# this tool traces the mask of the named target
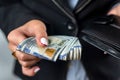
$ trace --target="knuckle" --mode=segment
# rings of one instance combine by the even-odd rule
[[[23,74],[28,76],[23,69],[22,72]]]
[[[25,61],[26,56],[24,56],[26,55],[22,53],[19,55],[20,59],[20,60]]]
[[[27,62],[23,62],[22,65],[22,66],[26,67],[30,67],[29,66]]]
[[[11,33],[7,36],[8,41],[11,41],[12,40]]]
[[[14,31],[14,30],[10,32],[7,37],[8,41],[12,41],[13,39],[14,34],[15,36]]]
[[[32,73],[22,68],[22,73],[27,76],[31,77],[35,75],[35,73]]]
[[[24,75],[31,77],[35,75],[36,74],[31,74],[27,73],[24,71],[22,71]]]
[[[27,74],[26,72],[23,68],[22,70],[22,73],[27,76],[29,76],[28,72]]]

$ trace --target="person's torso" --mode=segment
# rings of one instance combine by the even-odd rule
[[[75,8],[73,9],[75,10],[71,10],[67,2],[67,0],[66,1],[62,0],[34,0],[35,1],[31,0],[25,0],[23,1],[25,5],[35,12],[39,14],[39,16],[40,16],[49,24],[53,26],[58,26],[56,30],[55,27],[54,28],[54,32],[56,32],[52,34],[58,33],[56,34],[65,34],[76,35],[78,31],[78,24],[80,24],[85,20],[89,18],[96,17],[96,16],[105,15],[108,10],[109,10],[111,6],[116,0],[102,0],[104,1],[98,0],[82,0],[78,1],[78,2]],[[60,31],[61,29],[62,31],[62,32]]]
[[[114,4],[115,1],[118,1],[116,0],[101,0],[103,1],[99,0],[79,0],[75,8],[74,9],[74,10],[71,9],[68,3],[68,1],[72,1],[70,0],[20,0],[14,1],[16,0],[13,0],[9,1],[9,2],[13,3],[12,2],[16,3],[21,1],[25,7],[26,6],[29,10],[30,9],[39,16],[48,24],[50,25],[50,28],[48,29],[52,29],[55,30],[50,32],[55,32],[50,34],[61,34],[72,35],[76,35],[78,32],[78,25],[80,26],[84,21],[90,18],[96,17],[101,15],[105,15],[110,8],[112,4]],[[0,3],[0,4],[4,3],[4,4],[8,4],[8,2],[8,0],[5,0],[4,2],[1,0],[2,3]],[[72,0],[74,1],[76,0]]]

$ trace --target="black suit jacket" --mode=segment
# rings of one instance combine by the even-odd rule
[[[80,32],[83,27],[86,27],[81,25],[85,24],[86,20],[90,20],[89,19],[101,16],[108,14],[107,13],[113,5],[118,1],[120,0],[80,0],[78,4],[74,10],[71,10],[67,4],[64,0],[0,0],[1,1],[0,4],[1,8],[0,9],[0,28],[5,32],[6,36],[7,36],[10,31],[22,25],[28,21],[34,19],[39,19],[43,21],[46,24],[48,35],[58,35],[56,34],[63,35],[67,35],[80,36]],[[103,55],[103,52],[88,44],[81,40],[83,46],[82,61],[89,76],[91,80],[118,80],[116,79],[120,78],[120,64],[119,66],[120,61],[119,61],[112,57],[107,55]],[[17,64],[15,67],[15,74],[19,76],[25,80],[65,80],[67,70],[67,66],[68,62],[58,61],[56,63],[44,60],[42,60],[39,64],[41,67],[41,69],[36,76],[32,77],[28,77],[23,75],[21,72],[21,68],[18,62]],[[113,73],[116,72],[116,74]]]

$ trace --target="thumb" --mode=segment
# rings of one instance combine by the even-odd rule
[[[43,47],[48,45],[48,41],[47,34],[45,31],[40,31],[42,32],[37,31],[39,32],[35,34],[37,44],[40,46],[44,46]]]
[[[35,36],[37,44],[40,46],[44,46],[48,45],[48,40],[47,35],[46,28],[45,24],[41,21],[37,21],[37,19],[35,23],[34,21],[35,26],[34,27],[33,35]]]
[[[48,45],[48,40],[47,36],[46,27],[44,23],[42,21],[38,20],[32,20],[30,21],[24,25],[26,29],[23,30],[28,30],[24,33],[27,34],[29,36],[35,36],[37,44],[40,46],[44,46]]]

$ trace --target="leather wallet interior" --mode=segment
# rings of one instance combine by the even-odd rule
[[[82,31],[83,35],[82,34],[82,39],[94,46],[102,50],[115,57],[120,59],[120,18],[119,16],[111,15],[110,16],[106,16],[98,18],[97,18],[93,20],[88,21],[88,23],[86,23],[85,27]]]

